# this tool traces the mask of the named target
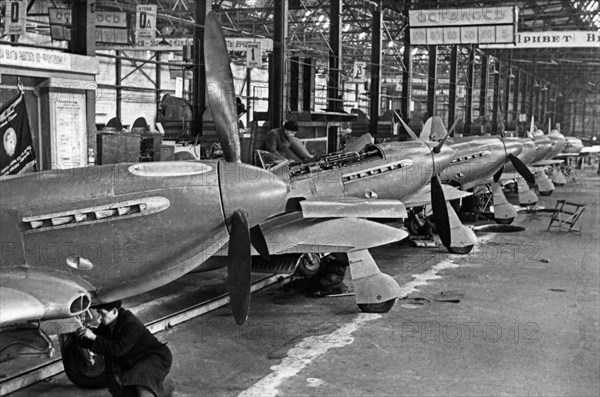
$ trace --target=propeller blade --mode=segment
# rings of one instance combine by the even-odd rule
[[[502,166],[493,176],[493,180],[494,182],[498,182],[499,181],[501,177],[503,172],[504,172],[504,166]]]
[[[535,177],[529,169],[525,163],[524,163],[517,157],[512,154],[509,154],[508,158],[511,162],[518,173],[530,184],[535,184]]]
[[[415,140],[419,140],[419,138],[414,132],[404,121],[400,116],[396,113],[397,116],[405,129],[410,136]]]
[[[442,147],[446,141],[450,134],[450,132],[447,132],[443,139],[432,149],[433,152],[437,154],[438,153],[440,153]]]
[[[214,121],[219,142],[222,148],[225,160],[229,162],[241,162],[241,151],[238,133],[238,118],[232,74],[225,39],[219,22],[215,13],[211,12],[206,15],[204,35],[204,57],[207,93],[207,99]]]
[[[269,256],[269,252],[267,244],[265,238],[258,224],[250,229],[250,237],[251,243],[258,252],[263,259],[268,262],[270,258]]]
[[[230,294],[230,302],[235,320],[238,325],[242,325],[246,321],[249,311],[251,275],[251,258],[250,233],[248,225],[248,214],[243,209],[238,209],[233,213],[230,223],[230,236],[227,265],[228,279],[228,287]]]
[[[442,186],[438,176],[434,175],[431,179],[431,199],[434,222],[436,226],[438,234],[444,246],[449,247],[451,243],[450,223],[449,220],[448,210],[446,206],[446,202]]]
[[[452,133],[456,126],[459,120],[458,117],[454,122],[449,131],[448,132],[448,136]]]

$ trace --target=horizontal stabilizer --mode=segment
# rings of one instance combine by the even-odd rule
[[[417,207],[426,205],[431,204],[431,185],[427,184],[410,196],[403,201],[404,205],[409,208],[413,207]],[[463,191],[448,185],[442,184],[445,200],[448,201],[457,199],[469,196],[473,193]]]
[[[349,197],[347,198],[315,199],[308,199],[300,202],[302,213],[305,218],[333,218],[337,217],[344,218],[406,218],[407,214],[406,209],[402,202],[395,200],[364,199]]]

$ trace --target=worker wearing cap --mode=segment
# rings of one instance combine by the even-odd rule
[[[100,321],[99,327],[94,330],[84,327],[77,330],[79,346],[90,349],[92,352],[104,355],[106,367],[106,385],[113,396],[123,397],[134,396],[143,397],[147,396],[162,397],[165,393],[163,382],[170,370],[172,359],[171,353],[166,345],[158,341],[137,317],[129,311],[121,308],[121,301],[116,301],[99,305],[94,307],[98,314]]]
[[[286,121],[282,127],[269,130],[266,134],[264,148],[267,151],[284,157],[289,158],[288,152],[291,152],[303,161],[310,160],[312,157],[303,145],[295,136],[298,130],[298,123],[295,121]]]

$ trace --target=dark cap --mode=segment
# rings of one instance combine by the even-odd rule
[[[293,120],[289,121],[286,121],[283,126],[284,129],[292,131],[298,131],[298,125],[297,121]]]
[[[120,300],[116,300],[118,301],[109,302],[96,305],[93,306],[92,309],[99,310],[103,309],[109,311],[115,308],[119,309],[122,305],[122,301]]]

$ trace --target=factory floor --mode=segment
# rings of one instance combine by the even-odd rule
[[[236,326],[227,306],[157,335],[173,350],[174,362],[169,378],[175,389],[173,396],[459,396],[537,395],[600,396],[600,178],[590,171],[582,184],[571,180],[548,197],[541,197],[538,206],[552,209],[557,199],[586,203],[581,234],[546,230],[552,213],[546,211],[520,212],[513,225],[526,229],[510,233],[492,233],[476,228],[481,243],[470,255],[462,256],[450,255],[438,248],[416,248],[407,243],[395,244],[371,250],[382,271],[394,276],[406,295],[386,314],[361,314],[351,297],[308,298],[294,288],[276,285],[253,294],[249,320],[241,327]],[[16,396],[108,396],[108,392],[76,389],[63,374],[11,394]],[[346,284],[353,287],[348,274]]]

